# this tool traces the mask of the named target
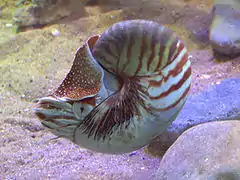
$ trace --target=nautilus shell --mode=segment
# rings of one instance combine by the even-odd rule
[[[143,20],[130,20],[116,23],[110,27],[101,35],[97,35],[89,38],[83,46],[77,50],[73,64],[71,69],[62,83],[53,93],[48,96],[37,99],[34,111],[41,121],[44,126],[49,128],[55,135],[67,138],[84,148],[99,152],[113,154],[127,153],[138,149],[150,143],[153,138],[163,133],[175,119],[186,101],[191,82],[191,71],[189,55],[186,48],[183,43],[171,30],[155,22]]]

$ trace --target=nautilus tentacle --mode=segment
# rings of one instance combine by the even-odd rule
[[[148,144],[156,136],[160,135],[175,119],[185,103],[191,82],[191,72],[189,56],[186,48],[181,40],[174,35],[174,33],[165,27],[155,22],[143,20],[132,20],[116,23],[109,28],[100,36],[94,36],[88,39],[84,46],[77,51],[72,68],[66,78],[56,91],[50,96],[38,99],[35,112],[42,121],[43,125],[51,129],[54,134],[67,138],[83,147],[99,152],[116,154],[130,152],[140,148]]]

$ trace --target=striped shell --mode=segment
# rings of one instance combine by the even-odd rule
[[[174,121],[185,102],[190,88],[191,80],[191,72],[189,56],[187,50],[182,41],[175,36],[172,31],[161,25],[151,21],[141,20],[131,20],[117,23],[108,28],[101,36],[94,36],[89,38],[84,46],[77,51],[72,68],[66,78],[54,93],[46,97],[38,99],[35,112],[42,121],[43,125],[51,129],[53,133],[59,136],[68,138],[77,144],[81,146],[98,152],[116,154],[131,152],[140,148],[150,143],[153,138],[161,134]]]

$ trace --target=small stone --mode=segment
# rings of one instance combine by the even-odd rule
[[[29,112],[30,111],[27,107],[26,109],[25,107],[24,112]]]
[[[135,151],[133,152],[132,152],[128,155],[131,156],[137,155],[137,152]]]
[[[12,28],[14,26],[10,23],[6,23],[8,24],[4,25],[8,28]]]
[[[60,34],[60,30],[59,32],[58,30],[54,28],[54,29],[51,30],[51,34],[55,37],[59,35]]]
[[[208,79],[212,76],[205,74],[203,74],[202,77],[202,79]]]
[[[31,135],[32,138],[36,138],[36,135],[34,134]]]
[[[115,16],[113,15],[110,16],[111,19],[115,19]]]

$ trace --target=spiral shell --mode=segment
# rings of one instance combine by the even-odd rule
[[[141,20],[132,20],[116,23],[109,28],[100,36],[96,36],[90,37],[84,46],[77,51],[72,68],[66,78],[57,90],[51,95],[38,100],[35,112],[42,121],[43,125],[51,129],[55,134],[69,139],[83,147],[99,152],[117,154],[130,152],[140,148],[148,144],[156,136],[160,135],[175,119],[186,101],[191,82],[191,70],[189,56],[186,48],[181,40],[175,36],[173,32],[160,24],[151,21]],[[87,82],[83,83],[82,80],[89,78]],[[102,100],[96,103],[98,97]],[[89,68],[88,72],[84,67]]]

